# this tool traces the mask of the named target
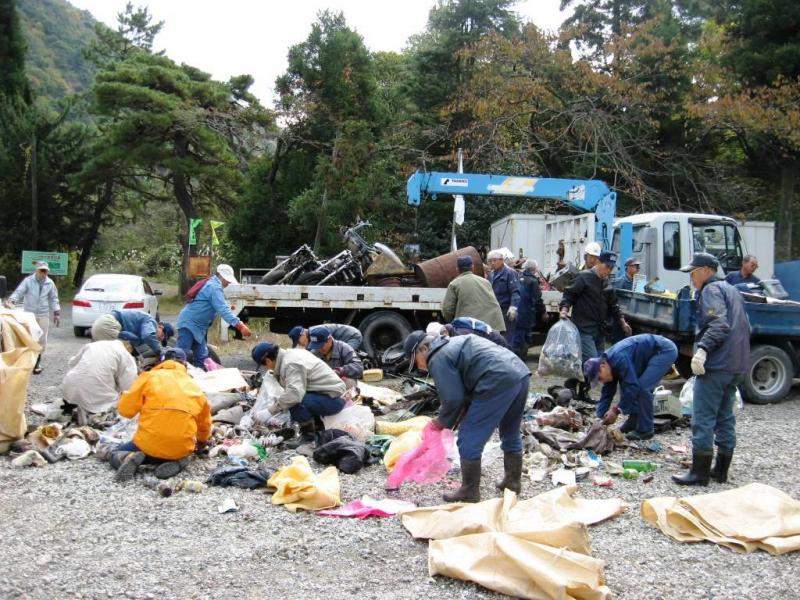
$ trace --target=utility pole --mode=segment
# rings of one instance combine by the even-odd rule
[[[31,239],[32,249],[37,249],[38,245],[38,200],[37,177],[37,139],[35,130],[32,136],[31,159],[31,207],[32,212],[31,217],[31,222],[32,234]]]

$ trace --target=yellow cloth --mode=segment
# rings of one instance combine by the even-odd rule
[[[193,452],[197,442],[204,442],[209,439],[212,423],[209,403],[201,389],[188,374],[184,365],[175,361],[167,360],[149,371],[141,373],[128,391],[121,395],[118,406],[119,414],[129,419],[140,413],[137,430],[133,438],[134,444],[148,456],[169,460],[176,460],[187,456]]]
[[[0,370],[0,443],[10,442],[21,438],[25,433],[27,426],[24,414],[24,409],[27,398],[27,388],[31,372],[36,362],[37,356],[42,347],[34,340],[28,328],[15,316],[14,311],[0,309]]]
[[[506,490],[503,498],[496,498],[475,504],[456,503],[412,510],[401,515],[403,524],[414,537],[431,539],[429,547],[429,572],[475,582],[489,589],[515,597],[540,599],[549,598],[562,600],[572,598],[598,600],[610,598],[610,591],[604,584],[603,561],[591,558],[587,525],[613,517],[624,511],[626,505],[618,499],[600,500],[574,499],[576,486],[564,486],[525,501],[519,501],[514,493]]]
[[[422,444],[422,432],[417,430],[411,430],[403,433],[391,442],[384,456],[384,464],[388,472],[391,473],[400,457],[407,452],[416,448]]]
[[[748,553],[761,549],[775,555],[800,550],[800,503],[778,489],[759,483],[753,483],[742,487],[722,492],[681,498],[669,497],[652,498],[642,502],[641,514],[646,521],[677,541],[688,542],[711,541],[741,553]]]
[[[284,505],[291,513],[301,509],[314,511],[324,509],[337,507],[341,504],[340,495],[340,483],[336,467],[332,466],[328,467],[318,475],[314,474],[305,456],[295,456],[291,464],[280,469],[271,476],[267,483],[268,487],[277,488],[272,497],[272,504]]]
[[[388,435],[399,436],[408,431],[422,431],[427,424],[431,421],[431,418],[426,416],[418,416],[407,420],[395,422],[385,421],[376,421],[375,426],[375,432],[379,435]]]

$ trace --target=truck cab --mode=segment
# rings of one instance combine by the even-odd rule
[[[705,252],[716,256],[720,263],[720,277],[740,269],[743,257],[747,254],[743,232],[738,223],[730,217],[706,214],[670,212],[659,212],[642,214],[616,219],[612,241],[612,249],[620,254],[623,223],[632,227],[632,255],[641,261],[641,273],[648,282],[657,277],[667,290],[676,291],[689,284],[687,275],[679,271],[682,266],[689,263],[695,252]],[[768,256],[759,256],[762,272],[771,273],[773,268],[771,252]]]

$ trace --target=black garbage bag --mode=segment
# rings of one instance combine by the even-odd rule
[[[317,448],[313,454],[313,459],[317,462],[324,465],[336,465],[339,470],[347,474],[355,473],[365,466],[371,464],[372,460],[370,449],[363,443],[346,434],[332,440]]]

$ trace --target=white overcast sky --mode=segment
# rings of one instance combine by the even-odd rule
[[[252,74],[256,80],[252,90],[266,106],[271,106],[274,80],[285,71],[288,47],[305,40],[318,12],[325,9],[343,12],[349,25],[362,35],[368,48],[374,51],[401,51],[409,37],[424,30],[430,9],[436,0],[290,0],[285,3],[277,0],[133,0],[134,6],[147,6],[155,21],[164,20],[165,24],[155,43],[155,50],[165,50],[167,55],[174,60],[192,65],[210,73],[215,79],[227,81],[230,76],[246,73]],[[515,9],[525,21],[531,21],[544,30],[556,30],[566,16],[558,11],[560,0],[521,0]],[[116,29],[116,14],[124,10],[127,0],[67,0],[75,6],[88,11],[98,20]]]

